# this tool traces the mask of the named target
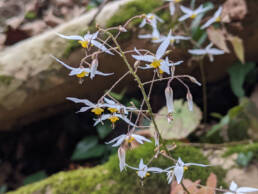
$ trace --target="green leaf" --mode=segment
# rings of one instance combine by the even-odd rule
[[[242,87],[246,77],[248,73],[254,69],[255,68],[255,64],[251,62],[243,64],[239,63],[238,63],[231,66],[228,71],[230,76],[230,79],[231,87],[235,95],[240,98],[246,95]]]
[[[84,159],[94,158],[102,156],[105,151],[105,145],[100,145],[98,144],[98,140],[97,136],[89,136],[80,141],[77,145],[73,153],[71,160],[77,161],[78,160],[86,160]]]
[[[181,100],[175,100],[174,103],[175,112],[173,115],[173,121],[169,123],[166,116],[168,112],[167,111],[167,107],[162,108],[158,113],[156,117],[156,122],[160,131],[161,135],[163,139],[181,139],[186,137],[197,128],[198,124],[199,125],[202,118],[202,114],[199,108],[194,104],[193,112],[189,111],[187,102],[183,102],[182,98]],[[154,124],[152,123],[150,127],[151,132],[155,133],[154,132]]]
[[[112,128],[109,122],[104,122],[104,125],[98,125],[97,127],[97,131],[100,138],[100,139],[104,139],[107,135],[109,135],[112,130]]]
[[[24,179],[23,184],[25,185],[39,181],[47,177],[47,175],[45,171],[40,171],[38,172],[37,172],[33,174],[30,175]]]
[[[245,63],[244,49],[243,40],[240,38],[236,36],[231,36],[233,35],[229,36],[228,40],[230,41],[233,47],[235,53],[238,59],[243,63]]]
[[[248,153],[242,153],[242,152],[238,154],[237,161],[236,159],[237,164],[243,167],[245,167],[249,164],[252,159],[254,155],[253,156],[253,152],[249,151]]]
[[[216,132],[220,130],[224,127],[227,126],[230,120],[230,117],[227,115],[225,115],[220,121],[218,124],[212,126],[211,131],[210,129],[206,135],[206,137],[209,137],[216,133]]]
[[[128,89],[124,88],[121,92],[121,93],[110,92],[109,94],[114,98],[119,101],[123,99],[126,91]]]

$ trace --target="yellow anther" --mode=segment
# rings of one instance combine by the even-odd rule
[[[184,171],[188,170],[188,167],[186,166],[184,166]]]
[[[145,176],[145,177],[150,176],[150,173],[147,172]]]
[[[86,76],[87,74],[88,76],[88,72],[82,71],[84,72],[82,72],[78,74],[75,75],[79,78],[82,78]]]
[[[183,0],[176,0],[173,2],[178,3],[182,1]]]
[[[89,41],[83,40],[85,41],[80,41],[82,40],[78,41],[81,45],[83,48],[88,48]]]
[[[221,21],[221,17],[219,15],[215,20],[216,22],[220,22]]]
[[[113,123],[114,123],[120,119],[116,116],[112,116],[108,119]]]
[[[153,15],[149,17],[150,20],[154,19],[154,16]]]
[[[118,112],[119,111],[115,108],[110,108],[109,106],[108,110],[112,113]]]
[[[159,67],[159,73],[162,74],[165,72],[163,71],[162,71]]]
[[[194,13],[194,14],[191,15],[190,18],[193,19],[198,15]]]
[[[158,40],[160,38],[156,37],[153,37],[152,40]]]
[[[154,68],[158,68],[161,64],[159,64],[163,61],[161,60],[154,60],[150,65]]]
[[[132,143],[133,142],[135,138],[130,136],[131,137],[126,139],[126,140],[128,143]]]
[[[171,38],[170,43],[173,44],[175,40],[173,38],[172,40]]]
[[[99,107],[95,108],[94,108],[90,111],[97,115],[101,115],[102,113],[103,111],[104,113],[104,109],[103,109]]]

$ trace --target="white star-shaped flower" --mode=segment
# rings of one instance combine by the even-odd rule
[[[152,39],[152,42],[155,42],[156,40],[160,40],[160,36],[161,37],[159,32],[157,28],[153,28],[152,34],[148,34],[138,35],[138,38],[143,39]],[[162,42],[161,40],[160,42]]]
[[[188,40],[192,38],[190,37],[178,35],[173,35],[172,32],[171,33],[168,38],[169,38],[170,44],[172,45],[175,43],[173,42],[178,43],[179,43],[181,39],[182,40]],[[159,38],[155,40],[153,40],[154,43],[158,43],[163,41],[168,37],[166,36],[162,36],[161,34],[160,38]]]
[[[233,181],[232,181],[229,189],[231,189],[229,190],[233,192],[226,192],[223,194],[244,194],[250,192],[257,192],[258,190],[258,188],[244,187],[238,187],[238,185]]]
[[[169,6],[170,14],[173,15],[174,15],[175,11],[175,4],[180,2],[183,0],[167,0],[165,1],[169,1]]]
[[[96,76],[95,75],[107,76],[115,74],[113,73],[105,73],[98,71],[97,72],[98,61],[94,60],[93,61],[91,67],[92,68],[87,68],[81,67],[75,68],[68,65],[63,62],[57,58],[53,56],[50,56],[53,58],[58,62],[68,69],[71,70],[69,74],[69,76],[77,76],[78,78],[82,78],[90,75],[91,80],[92,79]]]
[[[157,28],[157,22],[163,23],[164,22],[161,18],[156,15],[152,13],[150,13],[146,15],[139,26],[141,28],[145,26],[146,24],[150,24],[153,28]]]
[[[127,166],[132,169],[135,170],[137,170],[137,175],[142,179],[150,175],[149,171],[150,172],[157,173],[162,173],[163,171],[162,169],[155,167],[150,167],[150,168],[146,165],[143,163],[143,159],[141,159],[139,165],[139,167],[138,168],[132,167],[128,165]]]
[[[169,67],[168,63],[167,65],[168,60],[165,60],[161,59],[162,57],[165,53],[168,47],[170,42],[168,36],[161,44],[157,50],[155,56],[151,55],[132,55],[133,58],[139,61],[143,61],[148,62],[151,64],[144,66],[146,67],[140,67],[143,69],[148,69],[152,68],[157,69],[161,72],[165,72],[168,74],[170,74]]]
[[[126,114],[127,116],[128,112],[128,111],[132,111],[137,109],[133,107],[127,107],[123,105],[119,104],[112,100],[107,98],[104,98],[105,103],[104,106],[108,108],[108,110],[112,113],[117,113]]]
[[[90,111],[94,113],[94,114],[99,116],[100,115],[104,112],[104,105],[102,104],[95,104],[90,101],[86,99],[80,99],[72,97],[67,97],[66,99],[76,103],[82,103],[86,105],[86,106],[81,108],[77,113],[80,112],[84,112],[90,110],[88,109],[93,109]]]
[[[208,20],[205,24],[201,26],[201,29],[204,29],[208,27],[212,24],[216,22],[220,22],[221,21],[221,17],[220,16],[222,12],[222,7],[220,6],[218,10],[214,13],[213,17]]]
[[[109,119],[112,124],[114,124],[120,119],[121,119],[130,125],[134,127],[138,127],[128,119],[125,115],[115,113],[113,114],[105,114],[101,115],[98,119],[94,119],[95,121],[94,126],[95,126],[101,122],[105,120]]]
[[[134,140],[141,144],[143,144],[145,140],[145,142],[150,142],[151,142],[151,141],[143,136],[135,134],[130,134],[131,133],[127,134],[123,134],[115,138],[108,142],[105,143],[108,144],[115,143],[111,146],[113,147],[117,147],[121,145],[124,141],[130,143],[132,143]]]
[[[92,34],[88,33],[83,36],[75,35],[71,35],[67,36],[59,33],[56,34],[62,38],[72,40],[78,40],[78,41],[81,45],[84,48],[88,48],[92,45],[96,47],[104,52],[108,53],[109,54],[114,55],[113,53],[106,48],[103,44],[96,40],[98,33],[97,31],[96,33]]]
[[[213,55],[220,55],[224,54],[224,51],[219,49],[214,48],[210,48],[214,45],[211,43],[204,49],[192,49],[188,50],[189,53],[193,55],[208,55],[209,58],[212,63],[214,60]]]
[[[172,182],[174,174],[176,178],[178,184],[180,184],[183,177],[184,171],[188,169],[189,166],[195,166],[206,167],[210,165],[199,164],[197,163],[184,163],[181,159],[180,157],[179,157],[177,162],[175,166],[172,166],[164,170],[166,173],[167,171],[167,177],[169,185]],[[169,170],[172,169],[173,169],[173,171]]]
[[[194,19],[198,14],[205,12],[211,8],[208,7],[204,8],[203,5],[200,5],[197,9],[193,10],[183,6],[180,6],[180,8],[185,15],[184,15],[179,18],[179,21],[183,21],[187,19],[188,18]]]

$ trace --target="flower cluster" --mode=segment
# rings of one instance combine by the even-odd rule
[[[208,167],[210,165],[194,163],[184,163],[180,157],[176,161],[173,157],[169,156],[173,164],[165,169],[154,167],[148,167],[153,159],[160,156],[165,152],[166,156],[170,154],[166,149],[166,145],[160,135],[149,100],[151,93],[153,83],[163,80],[168,80],[166,89],[164,91],[166,104],[168,111],[167,118],[170,123],[173,119],[173,113],[175,112],[173,104],[173,90],[171,86],[171,82],[176,79],[187,89],[186,95],[186,99],[188,103],[189,110],[193,112],[193,98],[189,88],[183,79],[187,78],[195,84],[201,85],[194,77],[187,75],[175,75],[175,68],[184,62],[182,60],[178,61],[171,60],[168,56],[170,52],[169,48],[175,49],[176,44],[183,40],[193,44],[193,48],[188,49],[188,53],[195,55],[208,56],[211,62],[214,60],[212,55],[223,55],[224,51],[216,48],[212,48],[213,43],[208,43],[206,47],[202,48],[192,40],[191,34],[186,32],[182,33],[176,33],[176,28],[170,29],[168,34],[161,34],[158,28],[159,24],[165,22],[153,12],[136,17],[142,19],[139,28],[142,28],[147,25],[151,26],[152,32],[148,34],[142,34],[137,37],[141,39],[151,39],[151,42],[159,45],[155,53],[145,49],[136,49],[124,52],[116,40],[119,34],[127,31],[126,26],[129,22],[126,22],[125,26],[112,27],[112,30],[116,29],[118,32],[116,36],[110,33],[108,29],[104,30],[100,28],[94,34],[87,33],[83,36],[77,35],[65,35],[57,33],[60,38],[77,41],[85,50],[86,55],[81,61],[78,67],[73,67],[52,56],[51,57],[70,71],[69,76],[76,76],[81,80],[88,75],[92,80],[96,75],[105,76],[110,76],[115,73],[104,73],[98,70],[99,65],[98,56],[103,53],[111,55],[118,53],[128,68],[128,72],[123,76],[102,96],[94,103],[86,99],[80,99],[72,97],[67,97],[67,99],[75,103],[80,103],[85,105],[77,112],[84,112],[90,110],[95,116],[94,121],[94,126],[101,124],[108,119],[114,128],[116,122],[121,119],[128,124],[128,133],[119,135],[105,144],[112,144],[113,147],[118,147],[118,154],[120,171],[123,171],[126,167],[136,171],[138,176],[142,179],[146,178],[152,173],[166,173],[169,185],[174,177],[179,185],[182,181],[184,173],[190,166]],[[139,127],[139,118],[145,116],[154,122],[155,130],[154,138],[156,147],[155,156],[148,162],[145,165],[142,158],[138,167],[134,167],[126,163],[126,152],[127,146],[134,142],[141,144],[152,141],[134,131]],[[111,97],[110,92],[128,73],[133,76],[143,96],[143,101],[139,110],[134,106],[129,107],[122,104]],[[180,4],[183,0],[167,0],[171,18],[175,16],[176,10],[183,14],[176,15],[177,23],[179,27],[190,18],[193,19],[208,12],[211,8],[201,5],[196,9],[188,8]],[[221,22],[222,7],[219,7],[212,17],[199,27],[201,29],[206,29],[210,26],[215,23]],[[146,71],[151,70],[153,73],[153,80],[148,82],[142,83],[137,73],[138,69]],[[232,182],[229,193],[233,192],[238,193],[257,191],[257,189],[244,187],[238,188],[236,184]],[[128,61],[126,53],[132,53],[131,56],[135,61],[134,67]],[[148,95],[144,88],[144,84],[152,83]],[[106,35],[106,41],[99,38],[102,33]],[[96,50],[90,55],[91,47],[95,47]],[[146,104],[147,110],[142,109]],[[132,116],[136,114],[136,119]],[[148,64],[142,64],[143,62]]]

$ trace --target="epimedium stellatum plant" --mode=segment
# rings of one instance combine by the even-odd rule
[[[180,4],[182,0],[167,0],[164,5],[156,10],[169,9],[170,16],[177,21],[175,26],[166,34],[160,34],[158,26],[165,22],[154,13],[156,12],[135,16],[129,19],[123,26],[111,27],[107,29],[103,29],[97,26],[97,32],[92,34],[88,33],[83,36],[75,35],[65,35],[57,33],[60,38],[71,40],[76,40],[85,50],[85,57],[81,61],[78,67],[73,67],[52,56],[50,56],[70,71],[69,76],[76,76],[81,84],[88,75],[92,80],[96,76],[112,76],[114,72],[102,72],[98,71],[99,62],[97,57],[103,53],[111,55],[119,55],[129,70],[115,82],[108,91],[99,98],[95,103],[85,99],[80,99],[72,97],[67,97],[67,100],[85,105],[77,112],[90,111],[95,114],[94,125],[103,124],[103,121],[109,120],[113,128],[118,120],[122,120],[128,124],[128,132],[111,140],[106,144],[112,144],[113,147],[118,147],[118,153],[120,172],[128,168],[136,171],[142,181],[152,173],[166,173],[168,182],[171,183],[175,177],[177,183],[182,185],[186,193],[190,193],[182,182],[184,171],[191,166],[208,167],[208,164],[184,163],[180,157],[176,159],[172,157],[166,147],[166,143],[161,136],[150,103],[151,93],[154,83],[167,79],[167,86],[164,92],[168,112],[167,117],[169,122],[173,122],[173,115],[174,111],[173,102],[173,90],[171,85],[173,80],[177,80],[187,89],[186,98],[188,103],[189,111],[193,111],[193,98],[191,92],[184,79],[188,79],[195,84],[202,86],[195,78],[189,75],[175,75],[175,68],[184,61],[173,61],[167,56],[170,52],[167,48],[173,47],[181,41],[189,41],[193,47],[187,50],[190,54],[202,56],[200,62],[202,65],[204,56],[208,56],[211,62],[213,59],[213,55],[219,55],[224,54],[224,51],[216,48],[212,48],[212,43],[202,48],[193,40],[186,25],[190,24],[188,21],[197,17],[201,14],[204,14],[212,9],[211,7],[202,5],[195,9],[186,7]],[[139,166],[135,167],[126,163],[126,146],[134,141],[141,144],[152,141],[135,133],[136,128],[143,128],[146,126],[139,126],[140,116],[147,118],[153,122],[155,130],[154,139],[156,148],[154,156],[145,164],[142,158],[140,159]],[[153,31],[148,34],[142,34],[137,37],[141,39],[150,39],[152,43],[159,44],[159,46],[155,53],[143,48],[135,48],[131,50],[124,51],[117,40],[121,33],[127,32],[128,24],[136,19],[141,19],[140,28],[149,25]],[[133,104],[129,107],[120,103],[109,94],[128,74],[133,77],[142,94],[143,99],[139,109]],[[208,19],[204,19],[200,28],[204,30],[215,23],[222,23],[221,17],[222,7],[219,7],[212,17]],[[230,186],[229,190],[218,188],[215,190],[225,193],[244,193],[258,191],[256,188],[242,187],[239,188],[233,181]],[[172,165],[164,169],[156,167],[150,167],[153,160],[158,157],[165,157],[171,160]],[[143,83],[138,75],[138,71],[149,71],[153,71],[153,79]],[[134,64],[129,63],[128,56],[136,60]],[[184,33],[176,34],[176,29],[182,28]],[[150,83],[150,88],[148,92],[143,87]],[[136,115],[136,120],[132,120],[132,114]],[[101,40],[100,35],[106,38]],[[94,46],[98,51],[92,50]],[[147,107],[146,111],[143,107]],[[205,187],[207,186],[199,185]]]

